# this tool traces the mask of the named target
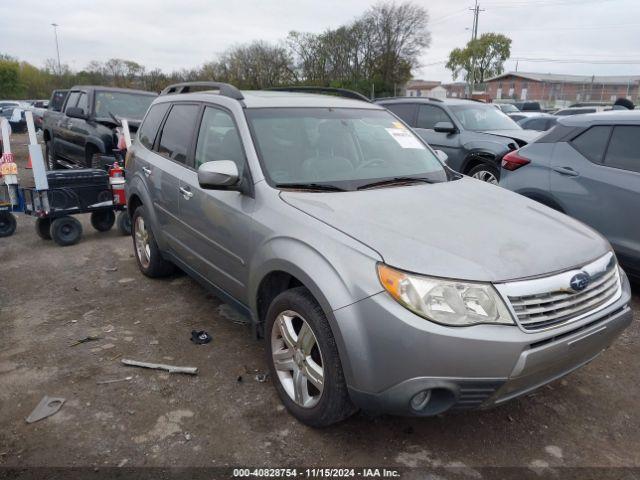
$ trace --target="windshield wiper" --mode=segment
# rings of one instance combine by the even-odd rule
[[[379,187],[397,184],[408,183],[426,183],[431,184],[436,182],[428,178],[422,177],[395,177],[387,179],[366,184],[357,187],[357,190],[362,190]]]
[[[337,186],[333,185],[314,183],[277,183],[275,188],[298,189],[310,190],[317,191],[321,191],[342,192],[346,190]]]

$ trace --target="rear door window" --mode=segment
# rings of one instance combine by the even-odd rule
[[[418,116],[416,124],[416,128],[429,129],[434,129],[435,125],[440,122],[448,122],[452,123],[450,117],[441,108],[429,105],[419,105]]]
[[[158,129],[170,105],[169,103],[163,103],[161,104],[153,105],[150,109],[138,133],[138,137],[141,143],[147,148],[152,149],[154,144]]]
[[[609,167],[617,168],[636,172],[640,172],[640,126],[616,126],[613,131],[605,159],[605,165]]]
[[[392,104],[384,105],[385,107],[396,115],[409,125],[411,126],[415,126],[415,120],[417,105],[413,104],[403,103],[396,104]]]
[[[571,141],[571,145],[585,157],[595,163],[602,164],[604,154],[611,132],[611,126],[595,126],[590,128]]]
[[[200,106],[193,104],[174,104],[170,111],[163,127],[158,148],[158,152],[162,155],[174,161],[184,164],[188,164],[188,154],[190,150],[191,142],[196,124],[197,116]]]

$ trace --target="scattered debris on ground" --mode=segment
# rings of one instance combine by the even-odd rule
[[[85,343],[101,340],[101,337],[95,336],[88,336],[83,338],[82,338],[71,344],[68,346],[72,347]]]
[[[117,379],[107,380],[101,381],[97,381],[96,384],[99,385],[109,384],[122,382],[127,381],[133,380],[133,376],[128,376],[123,378]]]
[[[196,344],[201,345],[211,342],[212,338],[205,330],[199,331],[193,330],[191,333],[191,341]]]
[[[194,375],[197,375],[198,371],[198,367],[190,367],[176,366],[163,364],[143,362],[138,361],[129,359],[122,359],[121,362],[126,365],[131,366],[135,366],[144,368],[165,370],[171,373],[182,373]]]
[[[39,403],[31,413],[26,419],[26,423],[33,423],[48,417],[58,412],[64,403],[66,399],[59,397],[49,397],[45,395]]]

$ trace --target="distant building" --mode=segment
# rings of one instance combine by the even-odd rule
[[[487,95],[493,99],[534,100],[550,104],[561,103],[588,102],[605,102],[610,103],[623,96],[636,102],[640,97],[640,76],[590,76],[517,72],[508,72],[489,79],[485,82]]]
[[[437,81],[413,80],[407,82],[405,89],[406,91],[406,96],[413,97],[426,97],[430,96],[429,92],[436,87],[440,86],[441,82]]]
[[[442,87],[446,89],[447,93],[447,97],[452,98],[467,98],[467,84],[464,82],[452,82],[454,83],[442,84]]]

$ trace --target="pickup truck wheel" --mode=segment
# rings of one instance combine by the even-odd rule
[[[45,153],[47,164],[48,170],[55,170],[59,168],[59,165],[56,158],[50,141],[46,141],[45,144]]]
[[[147,276],[153,278],[168,276],[174,272],[174,265],[163,258],[158,247],[153,234],[146,219],[144,207],[140,206],[134,212],[132,223],[132,233],[135,257],[139,267],[142,273]]]
[[[497,168],[491,165],[487,164],[481,164],[474,167],[468,172],[468,176],[484,181],[488,183],[497,185],[499,182],[499,172]]]
[[[305,287],[298,287],[282,293],[275,298],[268,309],[266,320],[267,344],[267,359],[275,387],[284,405],[292,415],[304,424],[315,427],[324,427],[338,422],[348,417],[356,411],[349,397],[335,340],[323,310]]]
[[[109,231],[113,226],[116,220],[114,212],[111,209],[106,211],[96,211],[91,213],[91,223],[94,228],[98,231],[103,232]]]
[[[35,223],[35,227],[37,235],[44,240],[51,240],[52,238],[50,233],[51,219],[49,218],[37,218]]]
[[[17,224],[15,216],[11,212],[5,211],[0,211],[0,237],[7,237],[13,235],[16,229]]]
[[[51,221],[50,234],[53,240],[60,246],[69,246],[78,243],[82,235],[82,225],[77,219],[71,216],[64,216]]]

